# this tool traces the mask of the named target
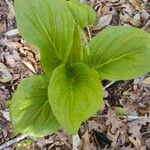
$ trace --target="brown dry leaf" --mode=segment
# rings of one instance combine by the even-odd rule
[[[10,81],[12,78],[12,76],[5,65],[2,63],[0,63],[0,82],[1,82],[5,83]]]
[[[150,148],[150,138],[146,140],[146,145],[148,148],[149,150]]]
[[[5,85],[3,90],[1,85],[0,90],[0,109],[1,107],[3,111],[4,110],[6,109],[6,101],[4,101],[10,99],[10,91],[9,90],[5,88]]]
[[[127,146],[124,146],[118,150],[134,150],[136,149],[131,147],[133,146],[131,145]]]
[[[146,78],[143,80],[144,85],[145,84],[150,84],[150,77]]]
[[[97,130],[99,128],[100,124],[93,120],[92,121],[88,121],[88,126],[90,131],[94,129],[95,130]]]
[[[98,30],[102,29],[102,28],[107,26],[108,25],[109,25],[112,19],[112,14],[108,14],[110,15],[106,15],[100,18],[99,19],[97,24],[94,28],[94,30]]]
[[[47,144],[45,139],[43,138],[38,138],[37,140],[37,144],[39,148],[43,149],[46,144]],[[49,144],[51,144],[50,142]]]
[[[13,42],[11,43],[13,48],[16,49],[22,48],[22,44],[18,42]]]
[[[141,18],[144,24],[149,20],[150,15],[147,11],[143,9],[141,12]]]
[[[134,7],[130,4],[128,2],[127,4],[123,4],[124,10],[127,14],[128,13],[131,17],[135,11]]]
[[[25,41],[23,41],[23,43],[25,47],[24,48],[31,51],[36,54],[39,54],[39,52],[38,48],[36,48],[27,42]]]
[[[120,20],[123,24],[128,23],[132,20],[132,17],[127,13],[122,14],[120,16]]]
[[[140,139],[137,137],[135,138],[130,136],[129,139],[133,144],[135,146],[136,150],[146,150],[146,146],[142,146]]]
[[[141,132],[140,132],[142,125],[146,125],[147,121],[148,122],[150,123],[150,119],[147,118],[149,117],[145,117],[143,118],[139,118],[141,119],[134,120],[130,122],[128,122],[129,131],[128,129],[129,133],[131,133],[133,137],[141,137]]]
[[[7,25],[5,21],[5,18],[6,20],[8,13],[8,9],[7,11],[8,7],[7,9],[7,4],[2,1],[0,1],[0,33],[4,32],[5,30],[6,32],[7,26]]]
[[[129,0],[131,4],[135,7],[136,10],[141,10],[142,9],[141,2],[140,0]]]
[[[106,133],[97,131],[95,130],[91,131],[94,133],[92,134],[94,138],[94,140],[98,148],[96,149],[106,148],[110,148],[112,141],[113,140],[110,140]]]
[[[49,141],[51,144],[48,143],[48,145],[51,145],[47,147],[51,150],[52,149],[53,150],[53,149],[68,150],[72,149],[71,146],[72,148],[71,142],[72,144],[72,140],[71,136],[68,136],[70,135],[65,132],[63,130],[62,132],[58,132],[52,136],[49,136]],[[46,141],[48,142],[47,139]],[[52,144],[51,142],[52,140]]]
[[[21,62],[27,67],[35,74],[36,74],[36,72],[32,64],[28,62],[24,61]]]
[[[107,5],[101,4],[99,9],[97,11],[97,18],[99,18],[108,14],[109,10],[109,7]]]
[[[143,27],[143,29],[149,33],[150,33],[150,19]]]
[[[114,149],[115,149],[119,135],[120,135],[120,131],[118,129],[116,133],[117,134],[114,134],[110,133],[109,129],[107,134],[110,139],[111,141],[112,139],[111,148]]]
[[[0,33],[1,33],[6,30],[6,24],[0,21]]]
[[[16,65],[16,63],[13,57],[13,55],[12,55],[8,52],[4,54],[6,55],[4,56],[6,61],[6,65],[10,67],[11,68],[15,67]]]
[[[24,50],[24,48],[20,47],[19,50],[23,56],[27,56],[27,54]]]
[[[107,115],[108,119],[106,123],[107,126],[111,126],[111,127],[110,131],[114,134],[115,134],[121,123],[121,121],[117,116],[115,111],[110,108],[109,107],[108,114]]]
[[[1,112],[3,116],[6,120],[10,121],[10,119],[9,112],[7,111],[1,111]]]
[[[87,130],[86,132],[82,137],[83,143],[82,150],[91,150],[91,149],[90,146],[91,148],[90,141],[90,136]]]
[[[120,0],[109,0],[113,3],[115,3],[119,1]]]
[[[136,27],[142,26],[141,25],[141,17],[139,13],[137,13],[130,21],[130,23]]]

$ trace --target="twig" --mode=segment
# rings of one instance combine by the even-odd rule
[[[111,82],[104,87],[104,91],[106,89],[115,83],[117,81],[113,81]]]
[[[150,131],[146,131],[148,132],[145,132],[141,134],[142,136],[146,134],[149,134],[150,132]]]
[[[19,136],[5,143],[0,146],[0,150],[2,150],[9,146],[11,146],[11,145],[16,143],[26,138],[28,136],[26,135],[22,135],[20,136]]]

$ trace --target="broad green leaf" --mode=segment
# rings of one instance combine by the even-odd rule
[[[15,0],[15,5],[17,24],[19,30],[24,39],[41,49],[41,60],[43,67],[47,73],[51,74],[53,70],[57,65],[62,63],[66,63],[70,52],[70,49],[72,44],[73,36],[74,24],[74,20],[71,13],[69,8],[64,0]]]
[[[83,28],[89,25],[93,25],[96,19],[96,13],[94,11],[89,5],[85,4],[75,1],[66,1],[66,2],[68,5],[77,24],[82,28]]]
[[[50,102],[52,110],[62,127],[66,129],[69,133],[73,134],[77,133],[78,130],[82,122],[86,120],[90,117],[97,112],[101,105],[103,96],[101,84],[99,82],[98,75],[96,71],[90,68],[84,64],[77,64],[72,67],[72,68],[68,69],[65,65],[62,65],[55,69],[52,75],[49,86],[48,91],[49,102]]]
[[[78,2],[81,0],[65,0],[67,1]]]
[[[90,66],[91,68],[96,69],[99,73],[99,77],[102,79],[115,80],[119,80],[132,79],[136,77],[140,76],[150,71],[150,35],[147,33],[139,29],[129,27],[125,27],[117,26],[116,27],[112,27],[103,31],[91,40],[87,46],[89,51],[89,55],[84,57],[84,62]]]
[[[33,76],[27,79],[20,84],[17,89],[13,96],[10,107],[10,115],[13,126],[19,133],[26,134],[33,137],[41,137],[50,134],[54,132],[58,129],[60,128],[60,126],[58,122],[52,112],[51,109],[48,99],[47,93],[48,83],[43,76],[39,75],[41,76]]]
[[[83,58],[83,49],[81,40],[80,31],[79,27],[77,26],[75,26],[74,33],[73,42],[69,57],[68,58],[68,65],[71,66],[76,63],[79,62],[81,62]]]

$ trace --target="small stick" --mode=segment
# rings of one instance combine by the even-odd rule
[[[105,90],[116,82],[117,81],[113,81],[111,82],[104,87],[104,91]]]
[[[20,136],[19,136],[5,143],[0,146],[0,150],[2,150],[9,146],[11,146],[11,145],[16,143],[26,138],[28,136],[26,135],[22,135]]]

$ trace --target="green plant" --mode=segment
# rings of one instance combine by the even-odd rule
[[[81,123],[97,112],[103,102],[103,90],[100,81],[105,79],[110,80],[119,80],[132,79],[147,73],[150,69],[150,38],[149,34],[141,30],[135,28],[118,26],[109,28],[103,31],[93,38],[84,46],[82,44],[81,38],[83,34],[83,28],[94,23],[96,16],[93,10],[87,4],[82,4],[75,0],[66,1],[62,0],[15,0],[15,8],[18,28],[23,38],[35,46],[39,48],[40,52],[41,62],[42,67],[45,72],[43,75],[33,76],[27,79],[20,84],[14,94],[11,102],[10,111],[11,120],[14,127],[18,132],[27,134],[30,136],[38,137],[50,134],[61,128],[63,128],[71,134],[76,134],[81,124]]]

